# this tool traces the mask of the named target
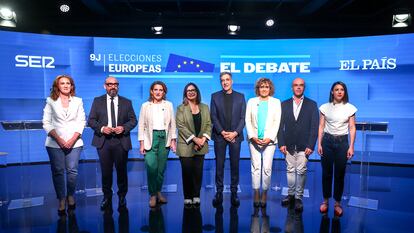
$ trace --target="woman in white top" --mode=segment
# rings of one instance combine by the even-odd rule
[[[140,143],[140,153],[145,156],[145,161],[147,172],[148,189],[150,196],[149,204],[151,208],[156,207],[157,202],[161,204],[167,203],[167,199],[161,194],[161,190],[164,178],[164,173],[170,149],[175,153],[176,149],[176,124],[174,115],[172,102],[166,101],[167,87],[162,81],[154,81],[150,87],[149,100],[142,104],[139,118],[138,139]]]
[[[321,157],[322,171],[323,201],[320,207],[320,212],[325,213],[328,211],[329,199],[332,195],[332,180],[334,177],[334,192],[333,196],[335,200],[334,211],[335,216],[342,216],[343,210],[340,204],[344,187],[344,180],[347,160],[352,158],[354,151],[354,143],[356,134],[355,119],[356,107],[349,103],[347,88],[343,82],[338,81],[333,84],[330,91],[329,103],[325,103],[319,108],[320,112],[320,120],[318,136],[318,152]]]
[[[280,100],[272,97],[275,91],[274,85],[270,79],[266,78],[259,78],[255,85],[255,92],[257,97],[249,99],[246,110],[246,115],[245,119],[251,157],[251,164],[252,184],[254,191],[254,206],[264,208],[266,207],[267,191],[270,185],[274,152],[276,148],[278,131],[281,117],[281,107]],[[260,196],[260,181],[262,177],[262,193]],[[263,158],[263,166],[262,163],[262,156]]]
[[[76,208],[74,196],[78,171],[78,161],[83,147],[83,143],[81,136],[85,126],[85,114],[82,99],[75,96],[75,85],[73,80],[70,76],[64,75],[58,75],[54,81],[51,90],[50,95],[47,99],[43,115],[43,127],[47,134],[45,145],[50,159],[54,187],[59,201],[58,213],[60,216],[65,215],[66,210],[66,199],[68,203],[68,210],[72,210]],[[66,174],[66,186],[65,183],[65,172]]]

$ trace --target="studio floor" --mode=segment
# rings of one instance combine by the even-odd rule
[[[0,233],[95,232],[155,232],[159,233],[192,232],[322,232],[365,233],[412,233],[414,228],[414,166],[378,165],[363,166],[351,163],[348,167],[343,204],[345,214],[340,218],[333,218],[333,208],[329,209],[328,215],[322,216],[319,212],[319,205],[321,201],[321,172],[320,163],[316,161],[309,162],[307,183],[304,201],[304,211],[300,214],[289,208],[282,207],[280,203],[287,185],[284,161],[279,159],[273,162],[272,188],[269,192],[267,209],[257,209],[253,207],[250,170],[250,160],[244,158],[240,163],[240,208],[230,207],[230,193],[225,193],[223,207],[213,208],[211,203],[215,193],[214,184],[215,160],[205,160],[202,192],[200,208],[184,208],[180,164],[178,160],[169,160],[164,183],[170,188],[165,194],[169,203],[153,209],[149,208],[146,181],[145,166],[142,160],[128,161],[129,190],[127,197],[128,211],[117,212],[117,195],[113,197],[113,211],[102,212],[99,208],[102,196],[92,191],[100,187],[100,177],[99,164],[94,161],[80,162],[76,210],[64,217],[57,216],[57,202],[54,192],[49,164],[35,164],[31,165],[0,167],[0,200],[7,202],[0,207]],[[43,197],[44,205],[17,209],[9,209],[12,200],[23,199],[32,198]],[[379,201],[377,210],[349,206],[348,201],[355,197],[361,197]],[[229,183],[229,165],[226,161],[225,184]],[[330,207],[334,206],[331,200]]]

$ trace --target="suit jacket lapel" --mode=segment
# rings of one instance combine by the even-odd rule
[[[288,116],[295,120],[296,122],[293,109],[294,103],[294,101],[292,97],[289,101],[288,108]]]
[[[189,105],[186,105],[185,108],[184,115],[186,119],[186,122],[188,122],[188,126],[191,132],[194,133],[195,133],[194,121],[193,120],[191,109]],[[201,113],[201,108],[200,111]],[[197,136],[199,135],[194,135]]]
[[[122,109],[123,104],[121,104],[121,99],[118,95],[118,109],[117,113],[118,111],[117,116],[117,125],[120,125],[120,121],[121,117]]]
[[[223,120],[224,118],[224,104],[223,93],[221,92],[218,96],[217,94],[218,99],[217,97],[217,109],[218,107],[217,112],[221,115],[222,115]],[[224,123],[223,121],[222,123]]]
[[[106,114],[104,114],[102,123],[106,125],[108,125],[108,118],[107,103],[107,98],[106,94],[103,96],[102,97],[103,106],[104,112]]]
[[[304,111],[305,111],[305,107],[306,103],[305,105],[306,100],[304,97],[301,107],[297,120],[298,122],[300,120],[302,116]]]

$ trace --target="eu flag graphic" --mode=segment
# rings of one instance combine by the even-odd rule
[[[214,64],[191,58],[177,55],[175,54],[170,54],[165,72],[195,72],[199,73],[206,72],[213,72],[214,70]]]

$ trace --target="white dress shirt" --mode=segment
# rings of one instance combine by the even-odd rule
[[[108,127],[112,127],[114,128],[117,126],[112,126],[111,106],[111,95],[110,97],[107,93],[107,104],[108,122]],[[115,96],[113,100],[114,104],[115,114],[115,121],[117,124],[118,114],[118,96]]]

